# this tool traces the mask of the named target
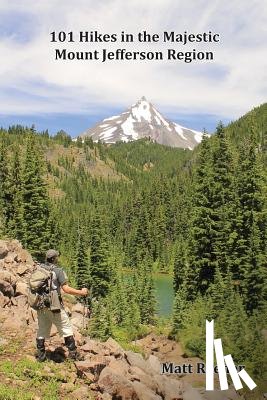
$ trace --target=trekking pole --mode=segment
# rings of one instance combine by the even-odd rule
[[[85,325],[84,327],[85,321],[85,312],[87,300],[87,296],[82,299],[83,305],[83,319],[82,326],[83,332],[84,334]]]

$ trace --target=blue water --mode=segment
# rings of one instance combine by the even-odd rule
[[[160,316],[165,316],[167,317],[171,315],[172,311],[173,304],[174,298],[173,283],[173,279],[171,276],[164,274],[155,274],[154,277],[155,287],[155,291],[157,302],[157,314]]]

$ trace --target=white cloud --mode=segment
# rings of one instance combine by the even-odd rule
[[[0,38],[0,85],[1,113],[10,114],[25,114],[51,112],[86,112],[90,113],[103,106],[128,106],[144,95],[156,104],[158,108],[182,110],[189,113],[211,113],[234,118],[266,100],[267,59],[266,54],[267,26],[267,3],[260,0],[226,2],[211,0],[184,1],[180,0],[130,0],[126,2],[122,0],[107,0],[100,2],[81,0],[74,2],[60,0],[50,1],[25,1],[13,0],[13,3],[0,1],[0,12],[10,13],[10,24],[14,15],[20,12],[32,14],[32,41],[16,42],[13,35]],[[95,30],[108,33],[118,33],[123,30],[135,33],[144,29],[152,33],[161,33],[165,30],[172,30],[178,33],[185,30],[189,32],[218,31],[221,35],[221,43],[216,45],[192,45],[184,46],[176,44],[135,44],[124,45],[119,43],[104,45],[112,49],[123,46],[135,51],[177,48],[188,51],[193,48],[206,50],[213,49],[215,53],[215,61],[210,64],[171,62],[110,62],[106,64],[86,61],[68,62],[54,61],[54,48],[64,46],[50,44],[50,32],[62,30],[78,32]],[[76,43],[65,46],[72,50],[90,50],[101,47],[101,45]]]

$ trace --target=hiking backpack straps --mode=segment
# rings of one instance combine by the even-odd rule
[[[50,296],[49,296],[51,284],[52,277],[52,273],[42,267],[42,264],[37,264],[37,268],[33,271],[28,280],[28,303],[33,309],[38,310],[50,307]]]
[[[58,286],[53,282],[57,280],[56,275],[53,269],[54,265],[37,264],[37,268],[33,271],[28,281],[28,303],[33,309],[38,310],[45,309],[49,309],[53,312],[60,312],[61,308],[61,303],[58,292]]]

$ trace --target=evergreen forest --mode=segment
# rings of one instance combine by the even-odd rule
[[[246,369],[262,386],[267,379],[266,331],[267,259],[267,103],[256,108],[238,120],[224,127],[220,122],[211,138],[205,134],[202,143],[193,151],[161,146],[148,138],[127,143],[119,142],[113,145],[93,142],[90,138],[73,140],[66,132],[60,131],[53,137],[46,131],[38,133],[34,127],[13,126],[0,130],[0,238],[18,239],[37,260],[42,260],[48,247],[60,250],[60,264],[66,270],[71,285],[89,288],[91,313],[90,334],[104,340],[111,335],[125,342],[138,338],[155,328],[168,333],[169,337],[181,342],[187,353],[205,358],[205,319],[215,319],[216,336],[223,339],[225,354],[231,353],[235,362],[246,365]],[[175,294],[173,315],[167,320],[158,319],[153,276],[156,272],[172,275]]]

